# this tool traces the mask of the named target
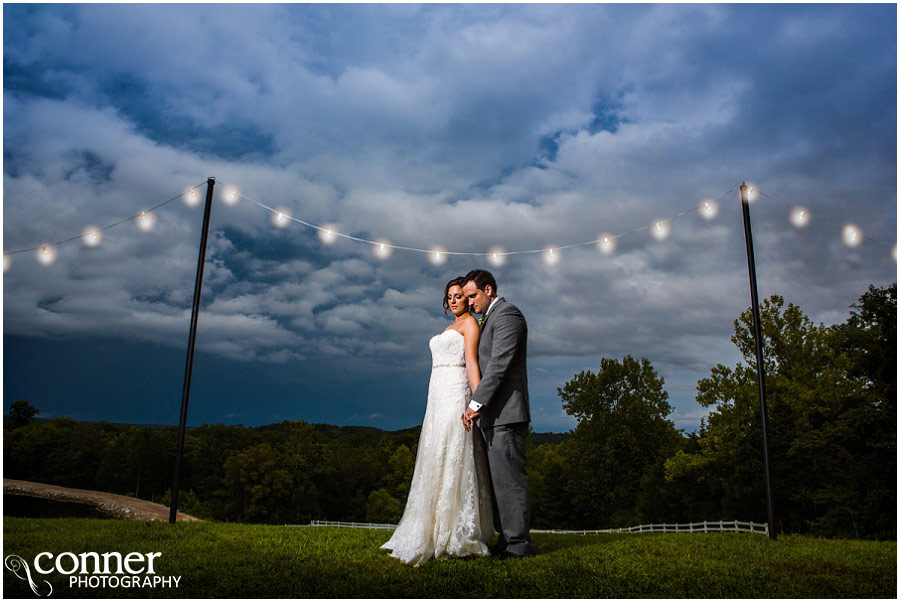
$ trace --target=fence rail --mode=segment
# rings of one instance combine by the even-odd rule
[[[686,523],[645,524],[629,527],[593,530],[531,529],[531,533],[580,534],[625,533],[692,533],[715,532],[742,532],[757,533],[768,535],[768,527],[766,523],[732,520],[721,520]],[[392,530],[396,528],[396,524],[379,523],[328,521],[313,520],[307,525],[284,525],[288,526],[309,526],[361,528],[372,529]]]

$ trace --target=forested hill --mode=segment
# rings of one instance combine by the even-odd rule
[[[181,474],[179,510],[207,519],[244,522],[301,523],[319,519],[389,522],[399,519],[412,476],[421,427],[389,431],[367,426],[343,426],[286,421],[257,427],[239,425],[209,424],[187,429]],[[19,400],[4,425],[4,455],[5,477],[128,495],[165,504],[169,503],[178,427],[167,425],[140,425],[77,421],[70,418],[38,419],[35,406]],[[571,438],[570,434],[530,433],[528,447],[559,444]]]
[[[324,423],[311,423],[311,427],[322,436],[333,440],[342,439],[346,441],[362,441],[372,437],[390,436],[402,440],[411,439],[418,442],[421,426],[417,426],[391,431],[380,429],[376,427],[352,425],[341,426]],[[562,443],[571,437],[571,432],[567,433],[539,432],[531,431],[530,436],[531,445],[537,446],[546,443]],[[82,422],[86,424],[97,424],[104,423],[119,427],[132,427],[157,429],[176,428],[176,426],[165,424],[140,424],[99,421],[79,421],[74,422]],[[255,427],[248,427],[262,430],[260,431],[285,429],[292,421],[286,421]],[[9,415],[3,415],[3,426],[8,427],[12,425],[14,418]],[[33,416],[32,423],[46,423],[52,419]],[[189,430],[198,427],[188,427]]]

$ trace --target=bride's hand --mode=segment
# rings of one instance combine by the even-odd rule
[[[471,409],[467,409],[465,413],[463,413],[462,418],[466,431],[469,431],[475,419],[481,415],[480,413],[476,412]]]

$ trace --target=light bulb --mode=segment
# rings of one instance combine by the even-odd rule
[[[670,223],[665,220],[657,220],[651,227],[651,235],[657,240],[661,241],[667,239],[670,234],[671,228]]]
[[[196,207],[200,202],[200,195],[197,189],[192,189],[185,192],[183,199],[186,205],[190,207]]]
[[[718,203],[714,199],[703,200],[700,206],[700,214],[703,219],[710,221],[718,215],[719,209]]]
[[[237,204],[240,199],[240,191],[234,186],[226,188],[225,193],[223,199],[226,205],[233,206]]]
[[[757,199],[759,194],[758,190],[755,184],[751,182],[746,183],[748,187],[747,194],[747,202],[750,204],[754,203]]]
[[[437,265],[442,265],[447,261],[448,257],[446,251],[443,247],[437,246],[432,246],[429,252],[429,260],[432,264]]]
[[[542,257],[545,264],[549,266],[554,266],[558,264],[561,258],[561,254],[557,248],[553,247],[548,247],[543,250]]]
[[[89,227],[84,230],[83,237],[83,241],[86,246],[91,247],[95,247],[99,245],[102,237],[99,229],[94,227]]]
[[[321,242],[328,245],[333,243],[337,240],[337,236],[338,228],[333,224],[325,224],[318,232],[318,236]]]
[[[156,216],[153,212],[142,211],[138,216],[136,221],[137,221],[138,228],[145,232],[153,229],[155,225],[156,221]]]
[[[848,224],[843,227],[842,234],[843,241],[848,247],[855,248],[861,244],[863,237],[862,231],[855,224]]]
[[[290,215],[290,211],[286,208],[282,207],[278,207],[272,215],[272,222],[276,227],[283,228],[287,227],[290,223],[291,220]]]
[[[502,247],[496,246],[489,249],[488,261],[491,265],[495,267],[502,267],[506,263],[507,255],[505,251]]]
[[[39,263],[48,266],[54,263],[57,257],[56,249],[51,244],[44,244],[36,250],[36,256]]]
[[[789,217],[791,224],[798,228],[802,228],[808,225],[811,215],[808,209],[802,206],[793,207]]]
[[[373,248],[373,251],[376,257],[383,260],[389,258],[392,252],[392,247],[390,243],[387,239],[382,239],[375,241],[376,243]]]
[[[610,234],[602,234],[598,237],[597,244],[597,249],[604,254],[608,255],[614,253],[616,246],[616,238]]]

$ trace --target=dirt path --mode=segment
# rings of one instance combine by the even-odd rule
[[[136,520],[155,520],[168,521],[170,511],[168,507],[148,501],[126,496],[103,492],[63,487],[41,483],[9,479],[4,478],[4,485],[3,490],[5,494],[25,495],[59,501],[83,503],[89,504],[104,514],[117,518]],[[177,521],[197,521],[201,520],[186,514],[177,512]]]

